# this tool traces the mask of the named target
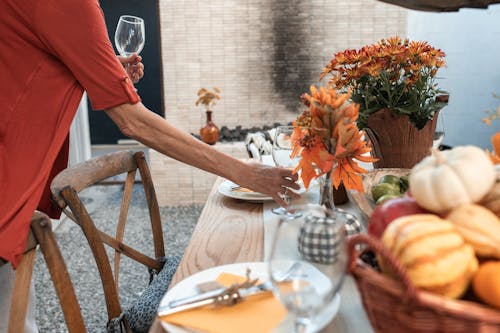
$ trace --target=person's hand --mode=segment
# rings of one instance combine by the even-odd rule
[[[295,182],[298,180],[298,175],[293,173],[291,169],[281,168],[252,162],[248,164],[251,166],[251,172],[249,177],[242,177],[241,181],[237,181],[238,185],[248,188],[254,191],[262,193],[270,196],[280,205],[285,207],[288,206],[287,202],[281,196],[286,194],[290,199],[297,199],[301,196],[292,190],[300,190],[300,185]]]
[[[134,53],[130,57],[122,56],[117,56],[120,62],[125,68],[130,79],[136,84],[144,75],[144,66],[142,62],[142,57]]]

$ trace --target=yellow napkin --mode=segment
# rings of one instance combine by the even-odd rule
[[[177,313],[161,317],[161,320],[175,325],[187,327],[209,333],[232,333],[236,332],[241,333],[270,332],[284,319],[287,314],[286,310],[280,302],[270,293],[266,293],[262,295],[255,296],[233,306],[209,307],[198,308]],[[246,278],[228,273],[223,273],[215,280],[220,284],[228,287],[236,283],[242,283]]]

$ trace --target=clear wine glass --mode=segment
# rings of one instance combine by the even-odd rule
[[[278,126],[275,131],[272,149],[272,156],[276,166],[293,169],[297,166],[300,160],[300,157],[291,158],[292,148],[291,136],[293,132],[293,126]],[[293,209],[284,207],[273,208],[273,213],[280,215],[286,215],[290,218],[295,218],[300,217],[301,213]],[[290,205],[291,198],[285,194],[281,194],[282,198]],[[290,189],[286,190],[290,192]]]
[[[341,286],[346,273],[347,261],[346,237],[344,224],[341,219],[336,218],[335,212],[316,205],[314,209],[306,208],[302,209],[303,217],[291,220],[284,215],[280,220],[278,227],[274,236],[268,263],[269,275],[273,288],[273,292],[294,318],[294,327],[296,333],[310,332],[318,329],[315,325],[322,320],[330,320],[338,309],[340,300],[337,294]]]
[[[115,45],[120,55],[125,56],[129,56],[135,53],[139,54],[142,50],[144,46],[145,42],[145,29],[144,20],[139,17],[128,15],[122,15],[119,19],[115,33]]]

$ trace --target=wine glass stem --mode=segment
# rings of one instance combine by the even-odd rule
[[[310,320],[306,318],[300,317],[296,317],[294,323],[294,328],[295,332],[293,333],[306,333],[308,325],[310,324]]]

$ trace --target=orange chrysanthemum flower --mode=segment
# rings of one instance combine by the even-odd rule
[[[355,189],[359,191],[363,191],[361,176],[366,171],[358,165],[356,161],[372,162],[376,159],[366,155],[371,149],[364,140],[356,124],[359,114],[359,106],[348,102],[350,94],[340,94],[331,88],[318,88],[311,86],[310,93],[301,96],[303,102],[308,108],[294,122],[294,131],[292,135],[292,142],[293,148],[292,157],[301,156],[300,161],[294,172],[299,172],[306,188],[310,185],[311,180],[331,171],[333,184],[337,189],[342,181],[347,189]]]
[[[396,36],[385,39],[373,44],[364,46],[358,50],[351,49],[336,53],[333,58],[322,71],[320,78],[330,75],[328,84],[336,89],[346,93],[350,88],[352,101],[360,105],[360,114],[358,125],[362,128],[366,127],[366,120],[369,115],[381,109],[393,109],[395,113],[408,115],[414,126],[420,129],[430,120],[434,117],[435,112],[446,104],[435,99],[437,96],[446,93],[436,88],[434,80],[438,69],[444,66],[444,52],[434,48],[424,41],[410,41]]]
[[[498,132],[492,136],[491,141],[493,147],[493,151],[491,153],[489,150],[485,150],[488,155],[491,161],[495,164],[500,164],[500,131]]]
[[[494,164],[500,164],[500,131],[496,132],[491,138],[491,142],[493,150],[492,151],[486,150],[486,152]],[[488,117],[483,118],[482,120],[486,125],[490,126],[492,123],[492,121],[500,119],[500,105],[495,112],[493,111],[485,111],[488,113]],[[494,97],[498,97],[495,94]]]

